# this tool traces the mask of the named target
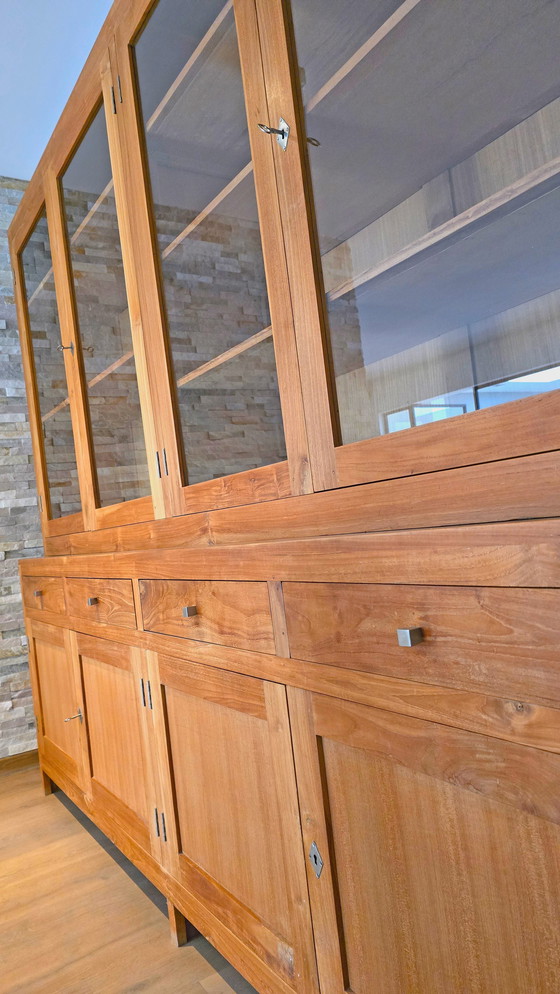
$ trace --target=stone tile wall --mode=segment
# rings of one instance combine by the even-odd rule
[[[21,198],[26,183],[0,177],[0,579],[0,758],[35,748],[35,728],[29,680],[27,651],[24,644],[24,633],[17,561],[24,556],[40,556],[42,548],[26,401],[22,370],[7,240],[7,230]]]

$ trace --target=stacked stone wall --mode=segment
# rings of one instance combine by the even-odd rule
[[[23,557],[42,555],[42,549],[28,417],[22,368],[7,240],[7,232],[26,185],[15,180],[0,178],[0,504],[0,759],[35,748],[36,740],[18,572],[18,560]]]

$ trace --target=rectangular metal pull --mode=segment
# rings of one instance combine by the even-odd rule
[[[424,638],[424,633],[422,628],[407,628],[403,629],[397,629],[397,635],[398,645],[404,647],[412,647],[422,642]]]
[[[155,457],[156,455],[156,465],[158,477],[159,478],[161,479],[162,475],[161,470],[161,465],[160,460],[159,451],[156,450]]]
[[[99,603],[98,598],[94,596],[95,597],[88,597],[87,600],[87,605],[90,606],[94,606],[98,604]]]
[[[151,687],[151,683],[149,679],[147,682],[148,696],[149,708],[153,710],[153,705]]]
[[[140,678],[141,692],[142,702],[142,706],[146,708],[146,695],[145,690],[144,679]]]
[[[155,822],[156,832],[158,839],[160,836],[160,827],[159,822],[158,811],[156,807],[154,810]]]
[[[165,816],[164,812],[161,812],[161,821],[162,825],[163,841],[167,842],[166,824],[165,820]]]
[[[196,605],[187,605],[182,608],[182,613],[183,617],[188,618],[193,617],[197,615],[197,609]]]
[[[40,598],[42,595],[42,590],[38,589],[36,589],[35,591],[34,589],[33,596],[36,598]]]
[[[116,114],[117,112],[115,94],[114,86],[111,86],[111,93],[112,101],[113,113]]]

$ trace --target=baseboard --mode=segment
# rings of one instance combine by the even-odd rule
[[[0,758],[0,774],[30,767],[37,766],[39,762],[38,757],[38,750],[34,749],[16,755]]]

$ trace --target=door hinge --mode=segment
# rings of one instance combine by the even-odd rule
[[[317,878],[321,875],[324,863],[316,843],[313,841],[309,853],[309,859],[313,869]]]
[[[158,812],[158,808],[154,808],[154,814],[155,822],[156,834],[158,838],[162,838],[164,842],[167,842],[166,821],[164,812]],[[159,828],[161,823],[161,829]]]
[[[117,75],[117,82],[119,98],[119,101],[122,105],[123,101],[122,91],[121,80],[120,75]]]
[[[113,113],[116,114],[117,112],[116,104],[115,91],[114,86],[111,86],[111,93],[112,101]]]

